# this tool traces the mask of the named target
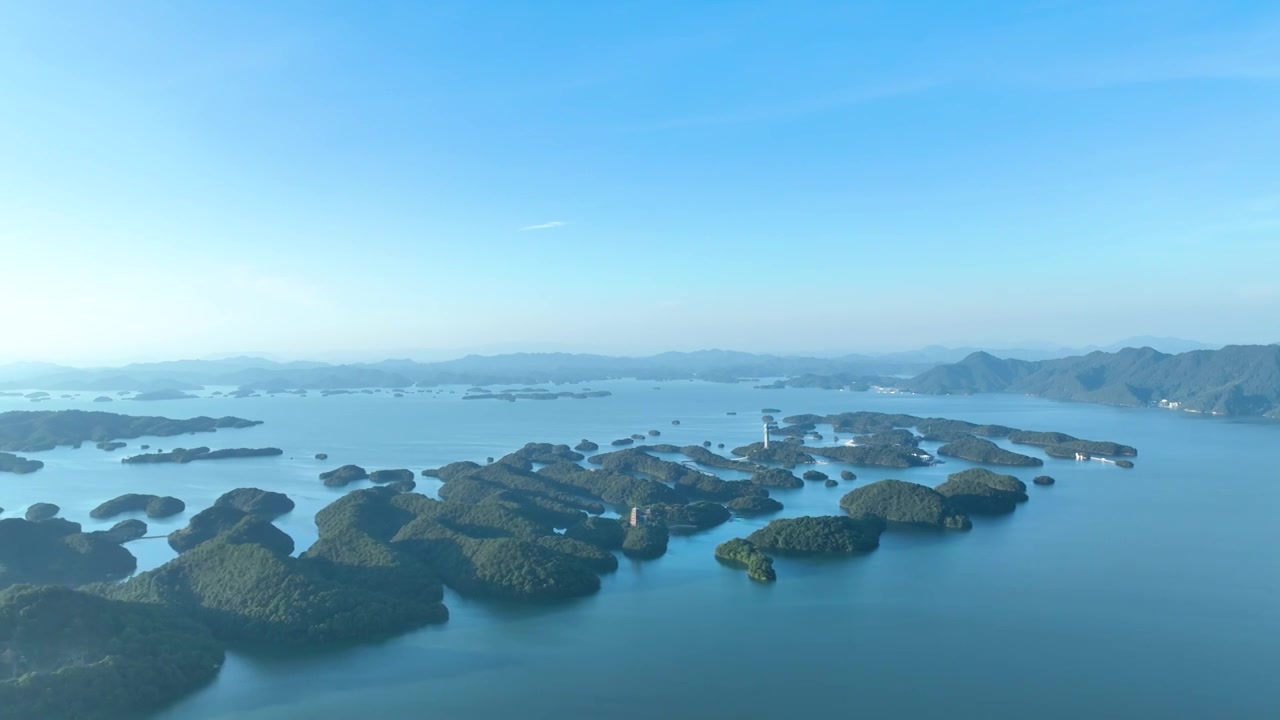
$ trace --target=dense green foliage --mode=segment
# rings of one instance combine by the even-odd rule
[[[561,444],[557,445],[548,443],[528,443],[520,449],[509,454],[507,458],[519,458],[529,462],[543,464],[551,464],[559,462],[577,462],[583,459],[584,455],[571,449],[567,445]]]
[[[121,544],[145,537],[148,528],[145,522],[137,519],[127,519],[117,523],[107,530],[95,533],[114,543]]]
[[[889,479],[869,484],[855,489],[845,495],[840,502],[841,508],[853,518],[875,517],[894,523],[967,530],[972,526],[969,518],[962,512],[952,507],[945,496],[930,488],[913,483]]]
[[[106,452],[113,452],[116,450],[127,446],[127,442],[117,441],[101,441],[95,444],[97,448]]]
[[[236,458],[278,456],[284,454],[280,448],[236,448],[213,450],[207,447],[198,447],[189,449],[176,448],[171,451],[143,454],[123,458],[121,462],[129,464],[164,463],[176,463],[183,464],[196,461]]]
[[[751,483],[765,487],[790,488],[792,489],[803,487],[804,483],[790,471],[782,468],[759,468],[750,479]]]
[[[223,641],[242,646],[313,644],[370,640],[385,637],[426,624],[443,621],[448,615],[436,597],[416,598],[400,592],[388,593],[367,580],[368,572],[347,576],[320,566],[316,561],[290,557],[252,542],[235,542],[230,534],[199,546],[155,570],[140,574],[118,586],[98,586],[97,591],[117,599],[166,604],[207,624]]]
[[[257,544],[281,555],[291,555],[295,547],[292,538],[269,522],[230,505],[215,505],[192,516],[187,526],[175,531],[168,536],[168,543],[176,552],[185,553],[206,542],[219,538],[230,538],[230,542]]]
[[[1037,467],[1043,465],[1043,460],[1001,448],[991,441],[973,436],[964,436],[940,447],[937,451],[939,455],[959,458],[975,462],[999,465],[1027,467]]]
[[[574,450],[580,452],[584,453],[597,451],[600,448],[598,444],[586,439],[582,439],[578,444],[574,446]]]
[[[866,445],[823,447],[810,447],[806,450],[811,454],[827,458],[848,464],[897,468],[906,468],[928,465],[923,452],[914,446],[887,444],[871,444]]]
[[[114,720],[145,715],[209,682],[223,663],[223,650],[205,627],[158,607],[117,602],[65,588],[23,586],[0,591],[0,695],[0,712],[11,720],[53,720],[61,717],[82,720]]]
[[[683,496],[675,490],[660,482],[647,478],[639,478],[613,471],[586,469],[572,463],[560,463],[542,468],[536,473],[555,483],[566,491],[581,493],[597,498],[611,505],[622,507],[642,506],[651,504],[680,502]]]
[[[639,509],[653,519],[664,523],[670,527],[690,527],[698,529],[705,529],[719,525],[729,520],[732,515],[726,507],[717,503],[705,501],[697,501],[692,503],[667,505],[663,504],[646,506]]]
[[[1028,500],[1025,484],[1013,476],[997,474],[985,469],[975,468],[949,475],[948,480],[934,488],[941,494],[947,497],[950,505],[960,511],[972,514],[999,514],[1011,512],[1015,509],[1017,504]]]
[[[595,517],[589,517],[580,523],[566,529],[564,536],[587,543],[606,550],[620,550],[627,534],[621,520],[611,518]]]
[[[368,474],[368,479],[375,484],[385,484],[400,481],[414,481],[414,474],[411,470],[405,469],[383,469],[373,471]]]
[[[214,418],[200,417],[184,420],[175,420],[161,417],[131,416],[102,412],[75,410],[56,411],[16,411],[0,413],[0,451],[27,452],[48,450],[60,445],[76,445],[83,442],[98,442],[152,436],[166,437],[197,432],[212,432],[218,429],[251,427],[262,423],[233,417]]]
[[[1033,483],[1037,485],[1052,485],[1056,482],[1054,478],[1050,476],[1044,475],[1040,475],[1033,478]]]
[[[100,533],[82,533],[80,524],[56,518],[35,522],[17,518],[0,519],[0,588],[22,583],[35,584],[77,585],[104,580],[117,580],[130,574],[136,569],[136,559],[115,540]]]
[[[746,515],[771,513],[783,510],[783,504],[773,498],[760,496],[747,496],[734,499],[726,503],[725,507],[736,513]]]
[[[26,474],[34,472],[44,467],[43,461],[32,460],[14,455],[10,453],[0,452],[0,472],[8,472],[16,474]]]
[[[824,481],[830,478],[829,476],[822,472],[817,470],[807,470],[802,475],[802,479],[808,481]]]
[[[812,464],[816,461],[811,455],[805,452],[805,448],[797,443],[779,442],[772,442],[768,448],[764,447],[763,442],[757,442],[748,445],[735,448],[731,451],[735,456],[744,457],[754,462],[778,464],[786,468],[791,468],[801,464]]]
[[[89,513],[91,518],[98,519],[107,519],[126,512],[145,512],[149,518],[165,518],[179,513],[185,510],[185,503],[176,497],[129,493],[117,497],[101,504]]]
[[[776,581],[776,575],[771,558],[763,553],[750,541],[740,538],[734,538],[717,546],[715,550],[715,558],[730,566],[745,568],[750,579],[761,582],[771,582]]]
[[[840,479],[848,481],[856,480],[857,478],[856,474],[849,470],[842,470],[840,473]]]
[[[882,520],[874,516],[857,518],[842,516],[807,516],[795,518],[777,519],[748,536],[747,540],[760,549],[771,552],[791,554],[819,554],[867,552],[879,546],[879,537],[885,526]]]
[[[625,527],[625,535],[622,547],[623,553],[630,557],[641,559],[649,559],[659,557],[666,552],[669,539],[669,532],[666,526],[662,524],[645,524],[645,525]]]
[[[319,478],[323,481],[326,486],[335,487],[344,487],[352,482],[367,479],[368,475],[367,471],[362,467],[352,464],[348,464],[330,471],[320,473]]]
[[[1053,446],[1066,448],[1074,452],[1078,451],[1092,455],[1117,456],[1137,456],[1137,450],[1130,446],[1107,441],[1099,441],[1081,440],[1065,433],[1051,432],[1015,431],[1009,435],[1010,441],[1015,443],[1044,446]]]
[[[615,571],[618,567],[618,562],[616,557],[613,553],[594,544],[566,536],[567,535],[548,535],[537,538],[536,543],[546,548],[579,561],[592,571],[598,573],[606,573]]]
[[[1280,418],[1280,346],[1228,346],[1218,350],[1200,350],[1173,355],[1146,348],[1129,348],[1113,353],[1096,352],[1082,356],[1032,362],[998,358],[981,351],[957,363],[934,368],[902,384],[911,392],[937,394],[965,394],[995,392],[1030,394],[1056,399],[1135,406],[1152,405],[1162,400],[1177,402],[1182,409],[1225,415],[1263,415]]]
[[[662,459],[649,454],[644,447],[611,452],[590,457],[588,461],[614,472],[651,477],[674,485],[676,490],[686,499],[698,499],[722,502],[749,495],[767,495],[767,491],[746,481],[727,481],[683,464]]]
[[[296,504],[286,495],[282,493],[254,488],[237,488],[221,495],[215,502],[215,506],[227,506],[235,508],[247,514],[267,520],[272,520],[293,510]]]

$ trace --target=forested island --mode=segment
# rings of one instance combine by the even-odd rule
[[[952,508],[968,514],[998,514],[1012,512],[1018,504],[1027,500],[1026,485],[1014,476],[997,474],[983,468],[974,468],[949,475],[947,481],[937,486],[936,491],[945,497]]]
[[[1005,438],[1014,443],[1042,447],[1050,457],[1073,458],[1077,452],[1107,456],[1135,457],[1138,451],[1130,446],[1108,441],[1083,440],[1061,432],[1027,431],[1000,425],[980,424],[955,419],[918,417],[914,415],[859,411],[826,415],[801,414],[784,418],[787,424],[776,431],[784,441],[771,443],[767,450],[759,443],[735,449],[734,453],[791,465],[818,456],[850,464],[905,468],[930,464],[933,460],[918,445],[922,441],[942,442],[937,454],[992,465],[1035,467],[1043,465],[1042,459],[1001,448],[988,438]],[[850,444],[831,447],[810,446],[804,441],[820,423],[830,425],[834,433],[851,435]],[[1130,462],[1122,459],[1117,464]]]
[[[889,523],[960,530],[969,530],[973,525],[965,513],[952,505],[946,496],[926,486],[894,479],[886,479],[852,490],[841,499],[840,507],[853,518],[877,518]]]
[[[660,558],[679,533],[700,533],[738,519],[784,510],[778,499],[812,481],[834,486],[836,468],[816,470],[817,459],[909,469],[931,462],[919,444],[930,437],[993,464],[1014,455],[986,439],[1001,438],[1036,448],[1086,447],[1128,458],[1137,450],[1120,444],[955,420],[877,413],[844,413],[828,416],[794,415],[766,451],[762,443],[735,448],[736,460],[699,445],[637,444],[634,435],[606,453],[585,438],[576,446],[534,442],[483,463],[461,461],[421,471],[440,482],[437,500],[413,492],[414,472],[406,468],[371,470],[351,463],[319,474],[333,489],[369,479],[375,486],[344,492],[316,515],[317,540],[305,550],[273,522],[296,507],[283,493],[248,487],[230,490],[166,537],[177,558],[136,575],[136,561],[125,545],[146,535],[146,523],[129,518],[104,531],[90,532],[43,509],[31,519],[0,519],[0,588],[27,583],[79,588],[60,591],[67,603],[96,603],[104,615],[126,608],[164,618],[157,653],[143,656],[130,646],[118,651],[152,673],[159,663],[182,669],[186,650],[210,663],[214,673],[226,648],[252,653],[269,648],[332,647],[387,638],[449,618],[443,600],[445,586],[465,598],[543,604],[591,595],[620,563]],[[1027,499],[1025,483],[983,468],[954,473],[935,488],[892,479],[854,487],[838,501],[844,515],[783,518],[716,546],[715,557],[761,583],[777,580],[773,557],[864,554],[878,547],[883,533],[904,525],[950,530],[971,529],[970,516],[1010,512]],[[93,421],[57,413],[20,413],[47,419],[0,437],[40,447],[256,425],[238,418],[173,420],[94,413]],[[80,712],[86,695],[102,695],[102,711],[142,707],[156,699],[117,697],[110,663],[74,667],[86,692],[62,697],[12,694],[56,686],[69,664],[56,660],[0,685],[0,695],[37,703],[47,713]],[[89,514],[97,520],[135,512],[159,519],[185,510],[181,499],[127,493],[101,504]],[[279,454],[277,449],[212,451],[203,447],[135,456],[125,462],[181,462],[249,454]],[[156,693],[169,700],[207,681],[211,674],[174,670]],[[851,445],[821,446],[820,423],[851,439]],[[739,472],[748,479],[726,480],[703,468]],[[857,475],[842,468],[838,477],[852,483]],[[799,475],[780,464],[806,467]]]
[[[561,398],[580,399],[585,399],[607,397],[613,394],[609,391],[598,391],[580,392],[562,391],[560,392],[518,392],[484,393],[467,394],[462,397],[463,400],[472,400],[489,399],[513,402],[520,400],[556,400]]]
[[[803,517],[778,519],[748,535],[747,540],[761,550],[778,554],[810,555],[815,554],[845,554],[867,552],[878,547],[880,535],[885,530],[885,523],[883,519],[874,515],[864,515],[857,518],[837,516]]]
[[[98,519],[109,519],[123,513],[134,512],[144,512],[148,518],[164,518],[183,512],[186,506],[182,500],[174,497],[131,493],[122,495],[102,503],[89,513],[91,518]]]
[[[936,367],[899,385],[910,392],[933,394],[967,394],[1001,392],[1037,395],[1045,398],[1133,406],[1159,406],[1173,409],[1228,416],[1262,416],[1280,420],[1280,345],[1235,346],[1214,350],[1199,350],[1178,354],[1165,354],[1150,348],[1127,348],[1114,353],[1096,352],[1081,356],[1039,361],[1004,359],[985,352],[975,352],[957,363]]]
[[[199,417],[183,420],[149,416],[132,416],[103,412],[75,410],[55,411],[13,411],[0,413],[0,451],[17,452],[35,452],[53,449],[58,446],[73,446],[86,442],[106,442],[150,436],[164,437],[201,432],[213,432],[220,429],[237,429],[260,425],[262,421],[253,421],[230,416],[221,418]]]
[[[17,474],[28,474],[42,469],[44,465],[43,461],[32,460],[9,453],[4,452],[0,452],[0,472],[7,472]]]
[[[722,562],[729,565],[745,569],[750,579],[760,582],[771,582],[776,581],[776,573],[773,566],[773,559],[760,551],[751,541],[740,538],[735,538],[715,547],[715,557]]]
[[[160,452],[137,455],[124,458],[120,462],[127,464],[141,464],[172,463],[183,464],[191,462],[232,458],[263,457],[278,456],[284,454],[280,448],[237,448],[214,450],[204,446],[190,449],[176,448],[168,452]]]
[[[973,436],[959,438],[939,447],[937,453],[943,456],[956,457],[974,462],[1000,465],[1034,467],[1043,465],[1043,460],[1017,453],[1001,448],[989,440]]]

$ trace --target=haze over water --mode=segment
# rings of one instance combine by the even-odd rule
[[[94,393],[37,404],[0,397],[0,410],[78,408],[177,417],[234,415],[267,421],[259,427],[177,438],[140,438],[116,453],[64,448],[33,455],[47,464],[39,473],[5,479],[2,503],[11,516],[33,501],[54,502],[89,530],[111,525],[86,517],[97,503],[126,492],[172,494],[188,502],[187,514],[150,524],[153,535],[171,531],[227,489],[248,486],[287,492],[299,507],[277,522],[304,550],[316,537],[311,515],[344,491],[324,487],[315,475],[342,464],[415,470],[505,454],[529,441],[573,443],[584,437],[600,443],[657,428],[661,442],[742,444],[758,439],[760,408],[779,407],[786,414],[874,410],[987,422],[1122,442],[1139,448],[1135,469],[1047,459],[1045,467],[1011,471],[1025,481],[1042,472],[1058,479],[1053,487],[1028,487],[1029,501],[1004,518],[975,517],[971,533],[887,532],[869,555],[837,560],[775,559],[779,582],[763,586],[714,561],[712,548],[781,516],[839,514],[838,499],[852,488],[889,476],[934,486],[968,462],[905,470],[854,467],[858,481],[770,492],[787,506],[779,515],[733,521],[693,536],[673,536],[668,553],[657,561],[623,561],[596,596],[565,604],[515,607],[445,595],[451,620],[384,643],[337,651],[264,659],[233,653],[213,684],[156,717],[169,720],[395,717],[647,718],[678,710],[681,717],[772,717],[809,713],[933,718],[1274,717],[1273,670],[1280,666],[1276,513],[1280,490],[1271,457],[1280,426],[1205,419],[1171,412],[1049,402],[1020,396],[926,397],[807,390],[759,391],[747,384],[588,382],[615,395],[583,401],[461,402],[460,395],[355,395],[90,404]],[[118,460],[144,442],[153,446],[282,447],[284,457],[127,467]],[[161,540],[130,543],[144,570],[174,555]],[[436,482],[420,477],[419,492],[434,493]],[[843,465],[819,466],[834,478]]]

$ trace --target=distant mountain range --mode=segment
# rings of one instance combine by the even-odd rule
[[[282,362],[250,357],[134,364],[116,368],[80,369],[38,364],[0,367],[0,388],[58,390],[187,390],[209,385],[246,387],[260,390],[315,389],[450,384],[492,385],[585,382],[616,378],[655,380],[695,379],[729,382],[752,378],[813,374],[854,373],[871,377],[886,375],[912,376],[939,363],[857,356],[833,358],[789,357],[717,350],[692,352],[673,352],[644,357],[616,357],[586,354],[548,353],[522,353],[488,356],[472,355],[442,362],[422,363],[410,360],[385,360],[380,362],[337,365],[315,362]]]
[[[1030,394],[1048,398],[1134,406],[1163,405],[1189,411],[1236,416],[1266,416],[1280,420],[1280,345],[1251,345],[1168,354],[1149,348],[1127,348],[1115,353],[1095,352],[1080,356],[1038,361],[999,358],[989,353],[976,352],[957,363],[936,367],[897,385],[901,389],[923,394],[966,394],[1000,392]]]
[[[80,369],[40,363],[0,366],[0,389],[82,390],[89,391],[128,390],[141,391],[192,390],[207,386],[233,386],[265,391],[452,384],[497,385],[588,382],[622,377],[656,381],[692,379],[723,382],[780,377],[805,379],[799,386],[856,388],[878,383],[922,394],[1024,393],[1057,399],[1127,405],[1173,404],[1180,409],[1215,414],[1280,418],[1280,345],[1253,345],[1168,353],[1149,347],[1128,347],[1115,352],[1095,351],[1061,358],[1003,357],[997,352],[939,348],[877,356],[851,355],[829,358],[795,357],[717,350],[665,353],[643,357],[616,357],[590,354],[520,353],[487,356],[473,355],[447,361],[424,363],[404,359],[341,365],[305,361],[283,362],[248,356],[135,364],[114,368]],[[1189,342],[1163,339],[1165,347]],[[961,352],[966,352],[957,362],[945,359]]]

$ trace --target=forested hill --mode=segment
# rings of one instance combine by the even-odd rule
[[[1216,350],[1200,350],[1170,355],[1148,348],[1128,348],[1114,353],[1096,352],[1081,356],[1035,361],[1003,359],[978,351],[957,363],[938,366],[899,384],[902,389],[923,394],[967,394],[997,392],[1023,393],[1056,399],[1135,406],[1154,405],[1164,401],[1177,403],[1180,410],[1236,416],[1266,416],[1280,420],[1280,345],[1235,345]]]

